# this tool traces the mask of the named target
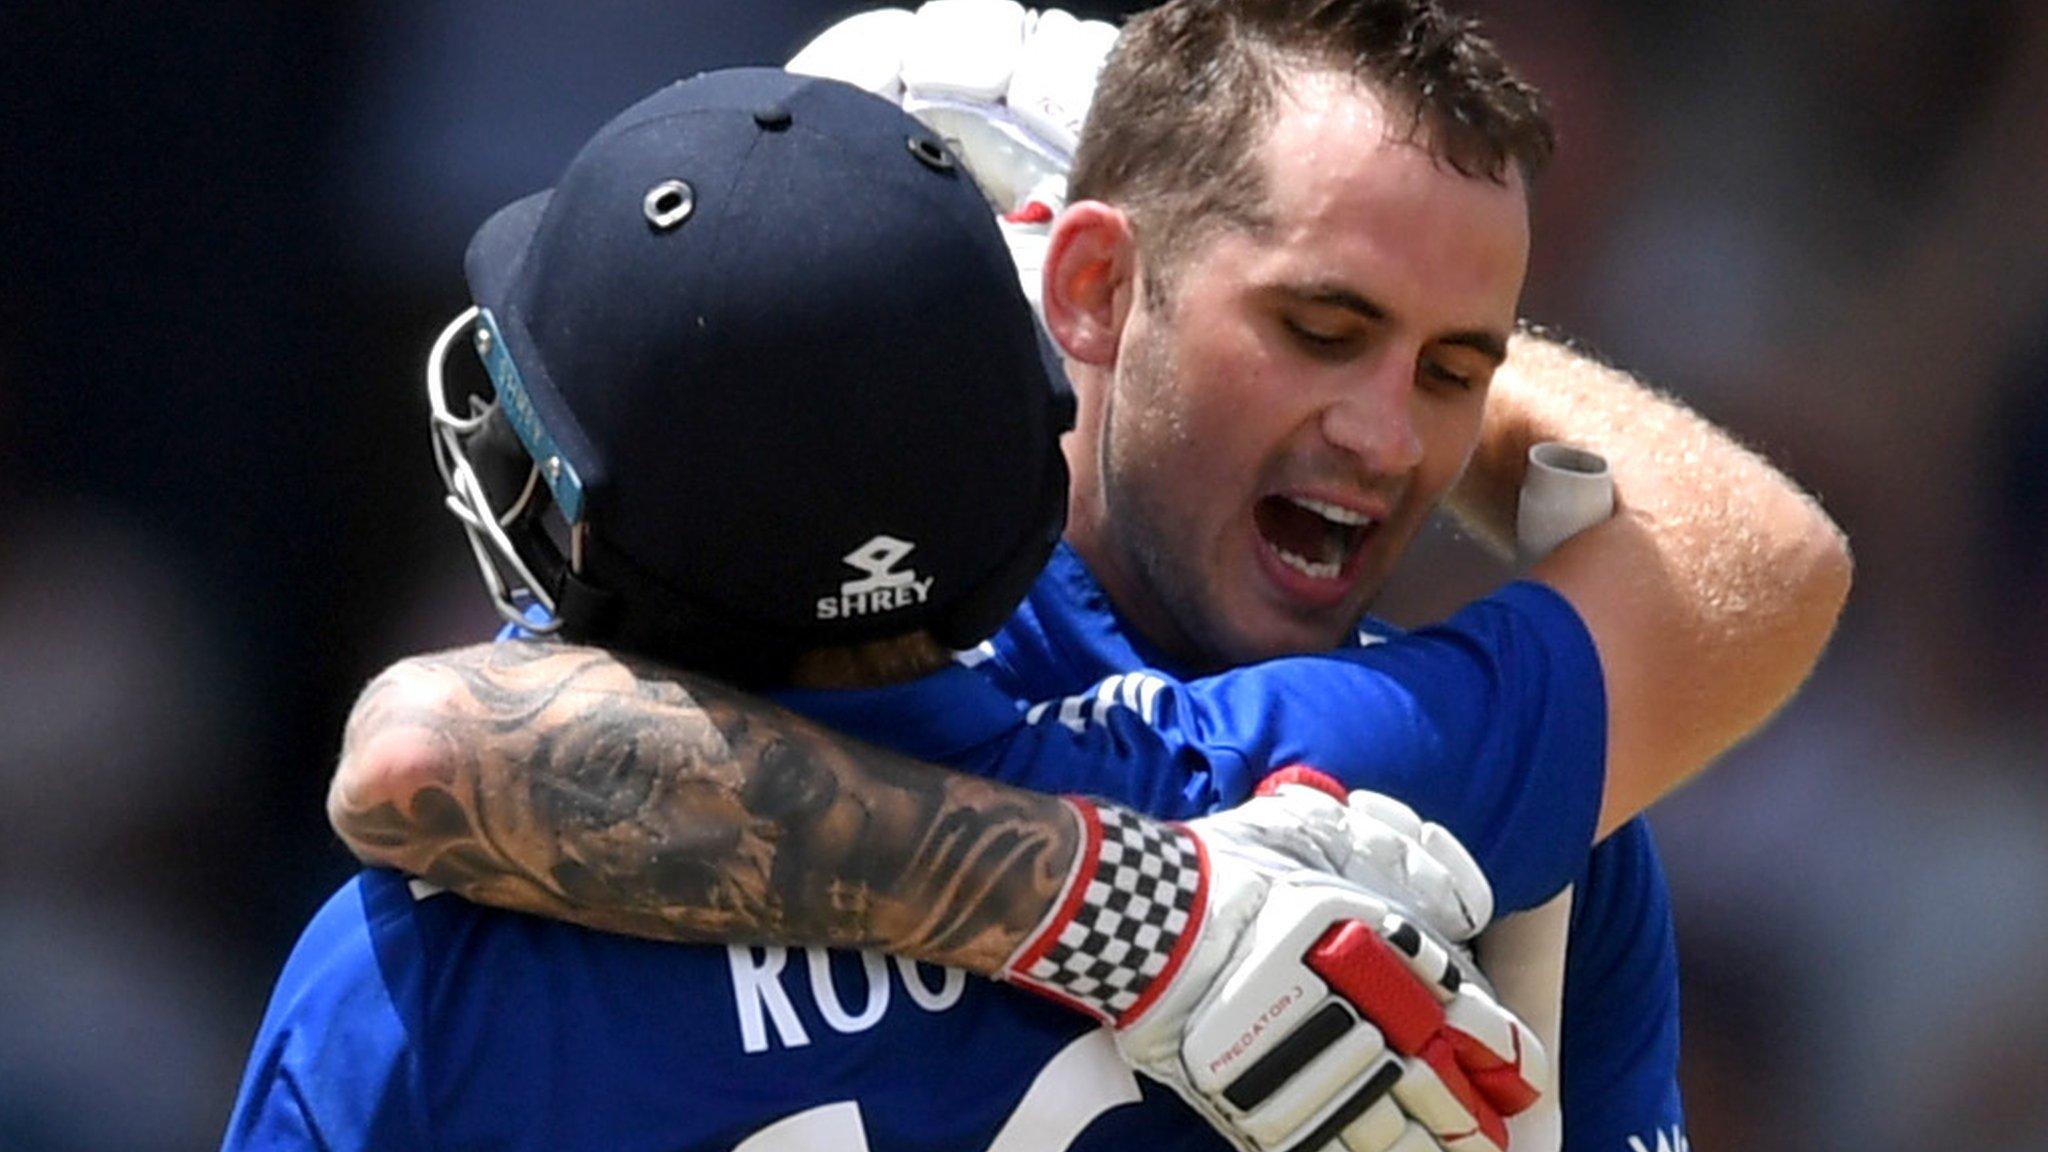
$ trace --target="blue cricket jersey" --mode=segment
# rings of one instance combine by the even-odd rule
[[[370,870],[343,887],[317,914],[287,964],[260,1030],[226,1139],[227,1149],[520,1149],[780,1152],[800,1148],[1038,1152],[1228,1147],[1169,1092],[1128,1072],[1093,1022],[1014,989],[896,958],[813,949],[660,945],[472,905],[392,873]],[[1025,607],[974,668],[952,668],[917,683],[858,693],[785,693],[785,702],[852,733],[924,757],[1044,790],[1089,792],[1164,816],[1189,816],[1241,801],[1267,769],[1301,761],[1405,799],[1464,839],[1495,882],[1503,910],[1530,906],[1577,881],[1562,1060],[1571,1148],[1625,1151],[1677,1122],[1675,1004],[1668,915],[1647,840],[1626,832],[1586,856],[1601,784],[1605,706],[1589,637],[1563,600],[1535,585],[1512,586],[1437,628],[1365,647],[1184,681],[1162,674],[1127,676],[1139,659],[1077,558],[1063,549]],[[1668,1015],[1669,1028],[1642,1024],[1649,1009]]]
[[[1081,559],[1063,542],[1014,618],[970,659],[1014,694],[1062,697],[1034,708],[1034,720],[1128,732],[1135,723],[1157,724],[1166,740],[1198,740],[1214,758],[1236,749],[1262,767],[1308,763],[1355,786],[1394,795],[1453,832],[1473,854],[1493,885],[1499,914],[1532,910],[1570,884],[1572,898],[1564,967],[1559,1075],[1567,1152],[1658,1152],[1687,1145],[1677,1071],[1680,1052],[1677,949],[1668,890],[1646,820],[1634,818],[1586,854],[1604,776],[1605,690],[1590,639],[1569,604],[1542,584],[1516,582],[1460,612],[1448,625],[1409,633],[1369,619],[1348,648],[1325,655],[1273,661],[1190,682],[1170,677],[1171,660],[1126,625]],[[1224,786],[1215,799],[1227,807],[1247,793]]]

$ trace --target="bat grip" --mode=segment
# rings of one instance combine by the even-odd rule
[[[1518,563],[1525,566],[1537,562],[1565,540],[1583,530],[1610,518],[1614,508],[1613,479],[1605,459],[1598,454],[1558,442],[1543,442],[1531,447],[1519,501],[1516,527]]]

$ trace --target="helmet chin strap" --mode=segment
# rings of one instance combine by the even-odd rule
[[[529,465],[527,478],[519,496],[502,515],[491,508],[488,491],[468,453],[467,443],[480,433],[494,406],[472,399],[469,415],[457,415],[450,406],[443,366],[449,351],[460,334],[472,328],[481,310],[473,306],[459,314],[435,339],[425,368],[434,456],[446,490],[444,504],[460,523],[496,611],[506,621],[531,632],[552,633],[560,626],[557,602],[547,583],[537,576],[506,530],[530,513],[539,485],[539,468]],[[581,567],[583,525],[571,525],[571,568]],[[525,613],[529,604],[537,604],[549,614],[545,622],[534,621]]]

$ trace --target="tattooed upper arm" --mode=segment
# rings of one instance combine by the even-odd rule
[[[875,947],[988,973],[1032,929],[1058,890],[1079,842],[1071,814],[1055,799],[921,764],[829,731],[710,679],[672,672],[605,651],[554,644],[501,642],[404,660],[370,683],[350,718],[328,808],[335,829],[365,862],[397,867],[481,902],[659,939],[753,941]]]

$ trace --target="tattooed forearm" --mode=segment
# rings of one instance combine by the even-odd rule
[[[346,843],[366,862],[400,868],[480,902],[658,939],[759,941],[877,948],[986,973],[992,971],[1037,923],[1056,894],[1079,846],[1070,811],[1053,798],[921,764],[839,735],[707,679],[668,672],[599,650],[506,642],[403,661],[372,681],[350,719],[329,801],[330,818]]]

